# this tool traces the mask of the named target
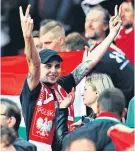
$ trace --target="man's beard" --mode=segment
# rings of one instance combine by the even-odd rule
[[[123,26],[127,29],[128,29],[132,27],[134,25],[130,24],[127,24]]]
[[[56,82],[52,83],[47,81],[49,80],[45,79],[47,78],[40,80],[40,82],[45,84],[49,87],[51,88]]]
[[[57,82],[53,83],[47,82],[42,82],[50,88],[54,86],[53,85]]]
[[[85,37],[89,39],[96,40],[98,39],[98,35],[96,33],[92,35],[86,33],[85,36]]]

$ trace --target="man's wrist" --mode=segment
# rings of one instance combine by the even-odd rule
[[[108,36],[109,40],[110,38],[112,42],[115,38],[117,34],[117,32],[111,31],[110,32]]]
[[[110,36],[115,38],[118,32],[117,32],[113,30],[109,32],[109,34]]]
[[[32,35],[30,36],[24,36],[24,41],[27,42],[31,40],[32,39]]]

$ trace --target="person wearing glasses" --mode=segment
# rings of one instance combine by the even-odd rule
[[[14,142],[13,145],[17,151],[35,151],[37,150],[36,146],[23,139],[19,137],[18,132],[19,127],[21,120],[21,112],[19,108],[16,103],[9,99],[5,98],[1,98],[0,101],[1,99],[0,106],[0,125],[5,126],[3,127],[13,128],[15,131],[17,135],[17,137]]]

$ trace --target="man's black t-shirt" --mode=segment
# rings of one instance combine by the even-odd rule
[[[108,74],[111,78],[115,87],[120,89],[124,94],[126,99],[127,106],[130,100],[134,95],[134,68],[127,58],[122,54],[118,52],[114,51],[110,51],[108,50],[103,57],[95,67],[92,72],[100,73],[104,73]],[[89,75],[91,73],[90,71]]]
[[[26,127],[27,137],[28,139],[30,128],[30,124],[31,126],[32,119],[34,112],[34,110],[36,103],[37,100],[40,92],[41,87],[41,83],[39,83],[37,87],[32,91],[30,91],[28,86],[27,79],[26,79],[24,83],[23,89],[20,96],[20,100],[22,108],[24,119]],[[72,89],[72,87],[75,87],[75,81],[72,74],[71,74],[64,76],[58,79],[57,83],[63,87],[68,94]]]

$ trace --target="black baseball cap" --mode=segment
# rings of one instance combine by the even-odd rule
[[[52,58],[61,62],[64,60],[58,55],[59,54],[55,51],[50,49],[44,49],[40,51],[39,54],[41,61],[41,63],[45,64],[46,63]]]

